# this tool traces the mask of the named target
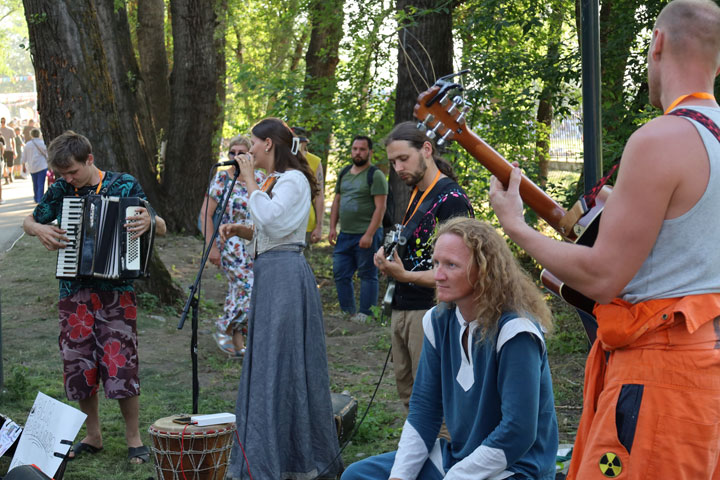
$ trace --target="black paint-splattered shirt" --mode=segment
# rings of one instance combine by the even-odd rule
[[[457,216],[474,217],[473,209],[467,196],[460,186],[455,181],[449,181],[442,186],[435,187],[438,193],[430,192],[436,198],[434,203],[424,215],[408,240],[406,251],[402,258],[405,269],[411,271],[426,271],[432,269],[432,253],[437,225],[443,221]],[[420,286],[410,283],[397,282],[392,304],[392,308],[398,310],[426,310],[435,305],[434,289]],[[407,210],[409,215],[413,211],[423,192],[418,192]]]

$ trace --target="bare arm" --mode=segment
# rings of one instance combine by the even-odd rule
[[[336,229],[339,218],[340,194],[336,193],[331,207],[330,220],[329,233],[328,240],[331,245],[335,245],[337,237],[337,233]]]
[[[213,216],[218,204],[216,200],[206,195],[203,202],[200,212],[203,219],[203,233],[205,240],[205,248],[210,248],[210,252],[208,258],[210,262],[217,266],[220,266],[220,253],[215,242],[210,245],[212,234],[214,230]]]
[[[313,205],[315,210],[316,225],[310,236],[311,243],[318,243],[322,238],[322,229],[323,223],[325,198],[324,191],[324,182],[322,164],[319,164],[317,170],[316,177],[318,181],[318,188],[319,190],[313,201]]]
[[[624,151],[616,185],[602,214],[598,237],[592,247],[564,243],[545,237],[525,224],[522,214],[522,205],[517,191],[520,179],[519,168],[513,171],[507,190],[495,177],[491,182],[490,197],[492,205],[506,232],[516,243],[568,285],[601,303],[607,303],[617,296],[637,272],[651,250],[664,220],[684,213],[700,198],[705,184],[697,185],[697,171],[702,172],[702,162],[707,163],[707,157],[700,154],[700,140],[690,123],[678,118],[659,117],[637,131],[629,140]],[[682,158],[684,165],[677,165]]]
[[[361,238],[359,242],[359,248],[369,248],[372,244],[373,237],[380,226],[385,212],[387,195],[377,195],[373,196],[375,208],[370,222],[366,231]]]
[[[40,241],[48,250],[53,251],[64,248],[70,240],[65,234],[66,231],[58,227],[51,225],[45,225],[37,222],[31,214],[23,220],[23,229],[29,236],[37,236]]]

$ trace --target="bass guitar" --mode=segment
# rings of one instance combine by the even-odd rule
[[[415,117],[420,121],[418,128],[426,130],[427,136],[431,139],[436,139],[439,146],[453,139],[506,186],[514,166],[471,130],[466,123],[466,115],[470,108],[459,95],[451,99],[451,92],[462,91],[461,85],[448,81],[452,76],[442,78],[428,90],[419,95],[414,110]],[[610,187],[605,186],[597,196],[593,208],[587,208],[581,198],[570,210],[566,210],[523,174],[519,189],[522,200],[567,241],[589,246],[593,244],[597,236],[600,217],[606,200],[611,192]],[[543,270],[541,277],[544,286],[577,309],[592,344],[597,326],[592,312],[595,302],[562,282],[547,270]]]

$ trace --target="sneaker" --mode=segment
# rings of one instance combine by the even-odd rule
[[[364,313],[360,313],[358,312],[350,317],[350,320],[355,322],[358,323],[367,323],[370,317]]]

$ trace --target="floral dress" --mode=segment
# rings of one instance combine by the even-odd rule
[[[245,323],[250,303],[250,298],[253,282],[253,262],[246,249],[244,241],[236,236],[231,238],[226,242],[221,242],[219,235],[216,240],[221,257],[221,265],[228,281],[228,291],[225,302],[223,313],[216,322],[219,331],[230,334],[235,330],[242,328],[241,325]],[[248,194],[245,184],[238,180],[234,186],[231,196],[226,209],[221,218],[221,224],[250,222],[247,206]],[[224,192],[232,184],[231,170],[218,172],[208,190],[208,196],[220,205],[224,202]],[[255,179],[258,184],[262,184],[266,176],[260,171],[255,170]]]

